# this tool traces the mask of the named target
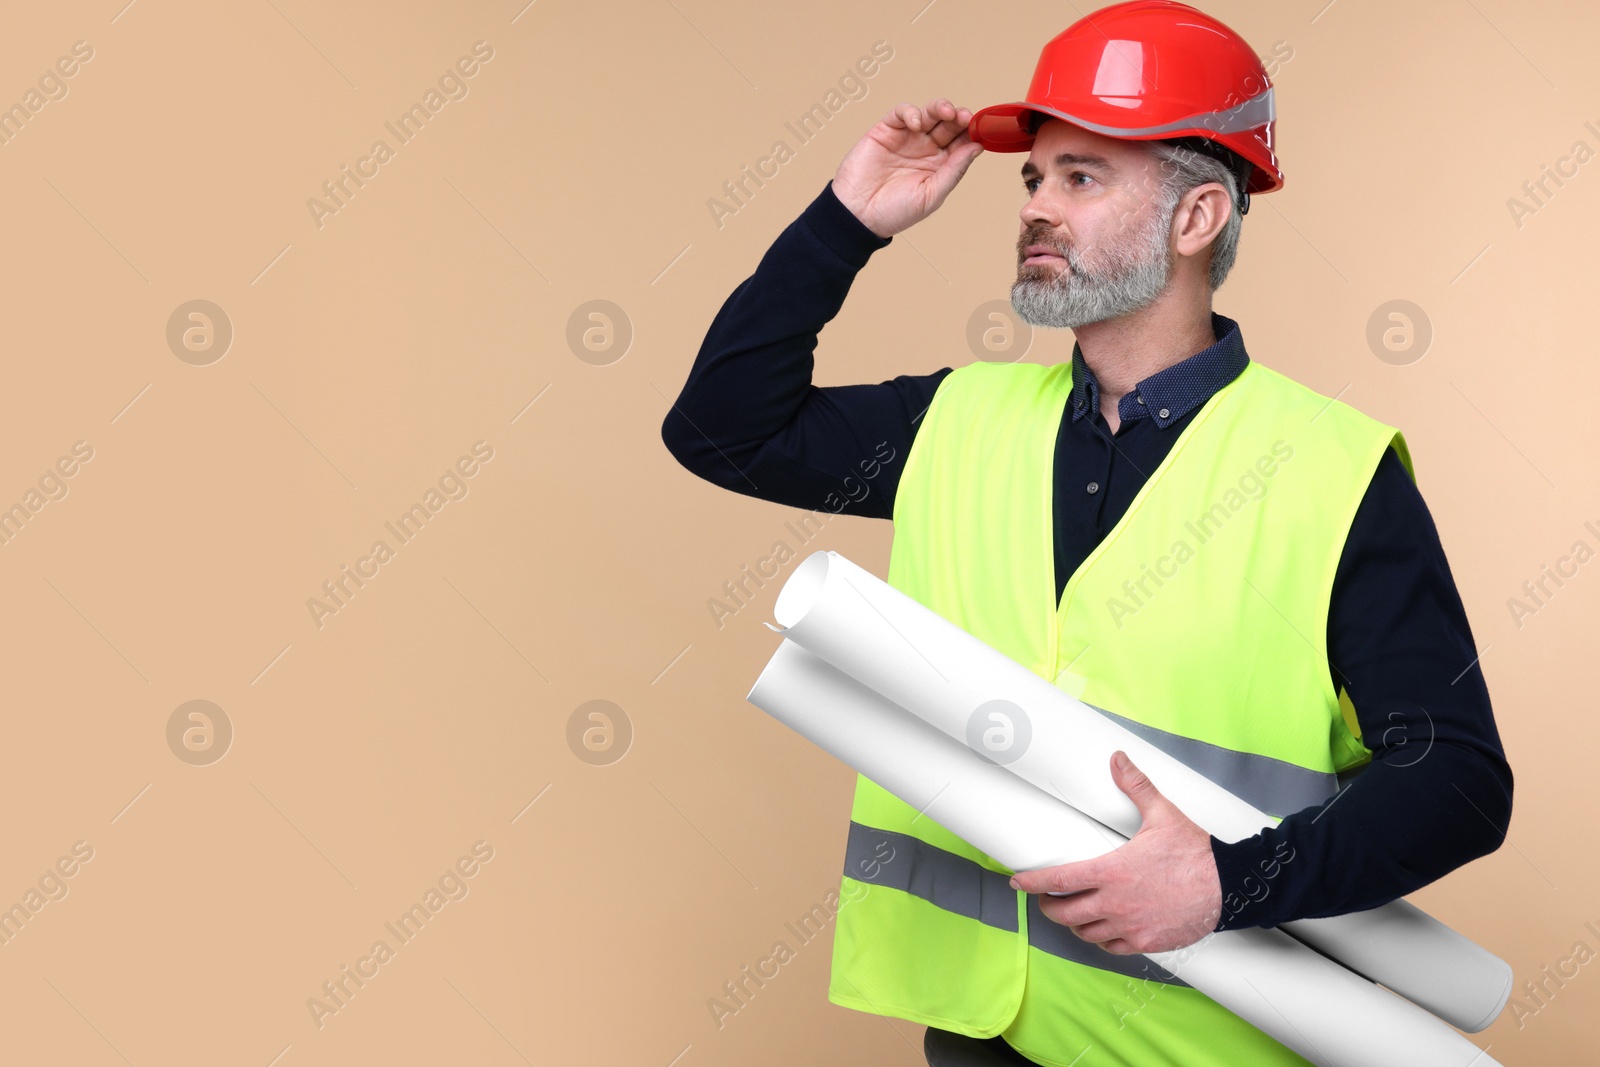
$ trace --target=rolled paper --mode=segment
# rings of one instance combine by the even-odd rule
[[[1034,869],[1103,855],[1127,839],[968,748],[787,638],[751,687],[747,700],[1012,870]],[[1278,930],[1253,928],[1208,934],[1184,949],[1146,954],[1147,958],[1308,1060],[1331,1067],[1496,1067],[1485,1052],[1434,1016],[1325,957]]]
[[[1108,771],[1110,755],[1120,748],[1182,812],[1221,841],[1238,841],[1274,824],[1274,818],[835,551],[819,550],[802,562],[784,584],[774,605],[775,630],[960,743],[969,743],[968,727],[982,706],[1007,708],[1032,734],[1018,754],[1008,754],[1004,769],[1126,837],[1138,832],[1138,809],[1115,785]],[[1499,1015],[1510,997],[1514,975],[1505,961],[1403,899],[1376,908],[1332,917],[1295,920],[1278,928],[1468,1032],[1481,1031]]]

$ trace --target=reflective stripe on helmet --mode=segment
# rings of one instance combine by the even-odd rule
[[[1270,87],[1262,93],[1232,108],[1219,111],[1198,113],[1171,122],[1149,127],[1116,127],[1093,122],[1041,104],[1024,104],[1029,109],[1049,114],[1099,134],[1115,137],[1134,137],[1197,129],[1204,129],[1220,134],[1243,132],[1275,120],[1274,88]]]

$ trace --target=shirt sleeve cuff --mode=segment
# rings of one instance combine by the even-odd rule
[[[1258,918],[1267,911],[1266,903],[1271,897],[1271,883],[1265,874],[1276,869],[1265,842],[1259,834],[1230,843],[1221,841],[1214,836],[1210,838],[1213,857],[1217,868],[1221,891],[1221,911],[1215,931],[1262,925]]]
[[[889,244],[893,239],[879,236],[858,219],[838,198],[834,191],[830,180],[823,190],[804,211],[801,217],[809,228],[846,263],[858,270],[864,267],[873,252]]]

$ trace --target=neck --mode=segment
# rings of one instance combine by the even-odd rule
[[[1118,424],[1118,402],[1143,379],[1217,343],[1211,324],[1209,291],[1195,300],[1181,304],[1163,299],[1131,315],[1082,326],[1073,330],[1082,356],[1098,381],[1101,411],[1114,432]]]

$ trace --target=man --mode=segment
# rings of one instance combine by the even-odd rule
[[[1090,14],[1046,45],[1026,101],[972,113],[945,100],[895,106],[846,156],[834,178],[721,307],[662,432],[667,448],[691,471],[723,487],[793,506],[894,519],[889,582],[1281,820],[1237,843],[1211,838],[1119,757],[1107,770],[1143,815],[1139,834],[1103,858],[1014,874],[859,776],[843,875],[873,888],[838,913],[830,1000],[924,1023],[930,1064],[1302,1064],[1303,1060],[1137,954],[1185,947],[1211,932],[1378,907],[1498,847],[1510,819],[1512,784],[1463,608],[1399,432],[1250,360],[1237,322],[1211,311],[1213,293],[1230,270],[1248,197],[1279,189],[1269,81],[1257,58],[1229,28],[1182,3],[1136,0]],[[1026,152],[1013,307],[1030,324],[1075,330],[1071,364],[977,363],[870,385],[811,386],[812,347],[872,252],[937,209],[984,149]]]

